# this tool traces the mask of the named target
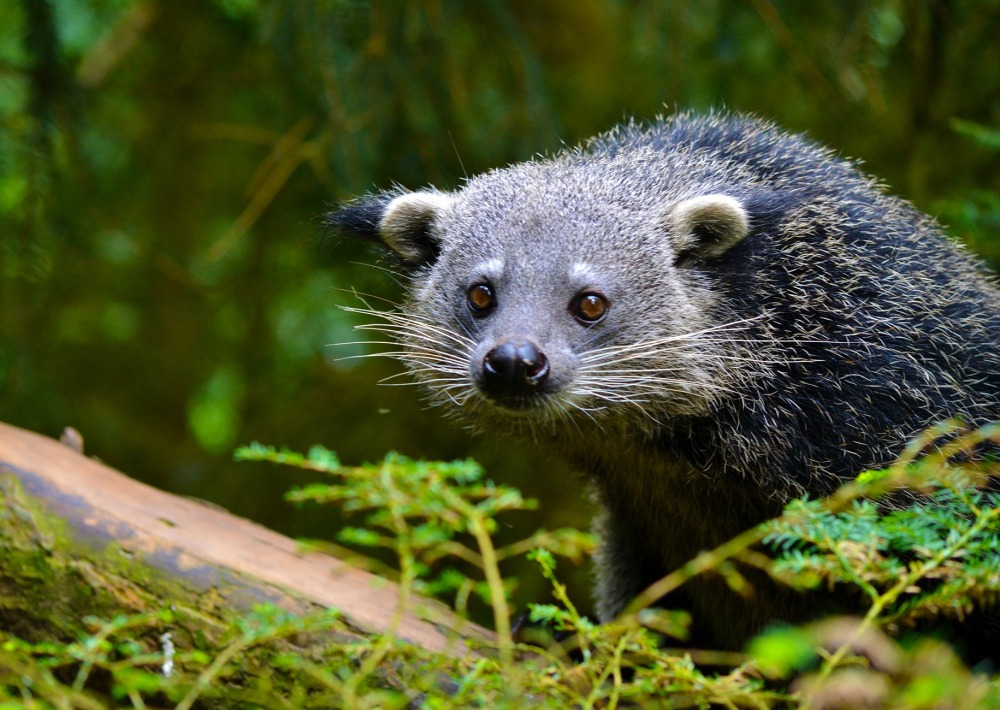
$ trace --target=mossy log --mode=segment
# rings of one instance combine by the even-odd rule
[[[212,506],[157,490],[87,457],[63,443],[0,422],[0,628],[25,639],[41,640],[76,636],[86,615],[105,617],[174,608],[190,633],[214,636],[233,616],[264,602],[297,613],[336,607],[351,634],[386,633],[392,624],[397,637],[424,648],[463,655],[468,652],[465,640],[488,640],[489,632],[456,618],[444,605],[417,597],[411,600],[402,616],[393,620],[400,599],[396,585],[320,552],[302,550],[295,541]]]

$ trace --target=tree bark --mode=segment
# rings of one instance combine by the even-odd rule
[[[327,555],[300,549],[293,540],[222,510],[152,488],[51,439],[0,423],[0,627],[29,640],[77,635],[83,617],[92,614],[108,618],[117,614],[183,607],[188,613],[177,616],[198,627],[187,630],[213,637],[227,619],[262,602],[300,613],[334,606],[352,631],[362,635],[394,631],[398,637],[425,648],[463,656],[469,652],[464,640],[488,641],[491,633],[458,618],[438,602],[412,597],[403,616],[393,620],[399,601],[398,586]]]

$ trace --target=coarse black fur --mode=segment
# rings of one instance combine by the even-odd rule
[[[1000,419],[1000,291],[980,266],[925,216],[828,150],[749,116],[681,114],[646,125],[631,123],[598,137],[581,149],[476,176],[457,192],[384,193],[363,199],[330,215],[329,223],[340,232],[381,239],[412,269],[411,296],[400,312],[368,312],[404,345],[400,356],[435,401],[478,431],[528,437],[560,452],[588,474],[600,505],[597,598],[602,619],[614,618],[639,591],[699,553],[780,512],[787,500],[803,493],[823,496],[860,471],[889,464],[910,438],[932,423],[957,415],[973,426]],[[696,580],[682,590],[695,615],[697,642],[735,648],[770,620],[797,620],[815,611],[813,601],[763,585],[749,601],[729,592],[720,580]]]

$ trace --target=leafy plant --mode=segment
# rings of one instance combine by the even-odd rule
[[[590,536],[571,529],[542,532],[497,550],[490,535],[496,530],[496,516],[504,512],[535,508],[538,502],[524,499],[518,490],[484,480],[482,468],[470,460],[449,463],[413,461],[397,454],[388,454],[381,463],[342,467],[335,454],[321,447],[313,447],[307,456],[256,445],[237,450],[237,458],[244,460],[265,460],[333,474],[341,481],[335,484],[316,484],[289,492],[287,499],[298,502],[340,503],[346,513],[365,512],[366,527],[341,530],[341,541],[393,550],[400,566],[398,620],[413,590],[428,592],[455,591],[461,611],[470,593],[478,588],[491,605],[502,658],[511,661],[512,645],[507,594],[498,564],[503,560],[539,547],[579,559],[593,546]],[[428,576],[434,564],[445,558],[461,560],[482,571],[486,586],[480,585],[449,567],[429,580]],[[475,547],[468,546],[461,537],[467,534],[473,538]]]
[[[948,645],[927,635],[900,642],[891,635],[931,620],[959,618],[996,601],[1000,590],[1000,495],[983,485],[995,471],[1000,425],[969,432],[948,421],[915,440],[891,468],[865,472],[826,500],[792,500],[783,514],[702,555],[650,587],[620,619],[600,626],[581,614],[557,575],[556,554],[578,557],[593,544],[588,535],[569,530],[542,532],[503,547],[493,543],[499,515],[534,506],[514,489],[489,482],[475,462],[422,462],[391,454],[377,464],[345,467],[332,452],[317,446],[306,455],[255,445],[238,450],[238,458],[287,464],[330,474],[335,482],[305,486],[287,494],[292,501],[334,503],[364,519],[341,536],[346,543],[392,550],[398,566],[397,622],[415,592],[447,594],[461,611],[475,593],[490,604],[497,629],[496,643],[461,658],[416,648],[398,639],[392,628],[382,636],[350,635],[335,612],[300,618],[266,607],[237,620],[216,640],[171,636],[179,621],[171,611],[88,621],[88,634],[73,642],[32,644],[8,635],[0,639],[0,701],[35,707],[91,708],[111,705],[191,707],[200,703],[273,707],[609,707],[655,704],[682,707],[865,706],[917,708],[994,706],[1000,702],[1000,682],[982,672],[971,672]],[[803,590],[835,587],[857,595],[861,617],[828,617],[803,626],[769,628],[742,653],[676,647],[691,621],[687,612],[647,608],[649,603],[701,573],[721,574],[736,584],[750,584],[739,570],[748,565]],[[508,624],[510,580],[502,579],[500,562],[526,552],[552,587],[553,603],[532,605],[530,619],[543,625],[527,646]],[[293,646],[297,635],[334,631],[334,640],[307,658]]]

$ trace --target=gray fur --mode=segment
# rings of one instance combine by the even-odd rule
[[[646,126],[627,124],[595,139],[581,149],[476,176],[455,193],[377,194],[331,215],[329,223],[343,231],[381,239],[412,267],[411,297],[399,312],[368,312],[403,345],[396,353],[435,401],[479,432],[527,437],[566,455],[592,482],[600,507],[597,599],[601,619],[611,619],[642,589],[700,552],[779,512],[784,503],[803,492],[822,496],[863,469],[888,464],[911,436],[936,421],[958,414],[974,425],[1000,418],[1000,294],[976,262],[943,235],[935,223],[824,148],[746,116],[681,114]],[[751,600],[738,598],[716,580],[699,580],[682,590],[695,615],[700,642],[734,648],[769,620],[800,618],[812,603],[768,587],[764,580]],[[536,375],[504,392],[487,365],[502,342],[531,345],[521,365]],[[584,323],[571,312],[580,294],[598,294],[610,305],[602,320]],[[485,283],[496,300],[485,314],[470,311],[467,291]]]

